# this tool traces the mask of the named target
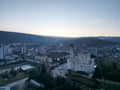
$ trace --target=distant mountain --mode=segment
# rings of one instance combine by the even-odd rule
[[[10,43],[15,43],[19,42],[24,43],[40,43],[51,42],[55,42],[61,40],[67,39],[68,38],[56,37],[46,36],[36,35],[28,34],[20,33],[10,32],[4,31],[0,31],[0,43],[5,43],[3,44]]]
[[[115,42],[120,43],[120,37],[97,37],[102,40],[111,41]]]
[[[64,45],[62,46],[67,46],[67,48],[72,41],[77,47],[99,47],[111,45],[115,45],[120,44],[120,37],[110,37],[112,38],[104,37],[89,37],[73,38],[58,37],[46,36],[35,35],[29,34],[20,33],[10,32],[4,31],[0,31],[0,42],[1,44],[5,43],[3,44],[10,43],[19,43],[17,42],[24,43],[42,43],[40,44],[49,43],[47,44],[57,42],[55,43],[57,46],[58,42],[60,42]]]
[[[91,47],[101,47],[113,45],[117,45],[120,43],[117,42],[104,40],[100,39],[97,37],[86,37],[82,38],[77,38],[69,40],[67,40],[63,43],[66,43],[67,47],[69,43],[70,45],[71,42],[75,44],[77,48],[82,48],[86,47],[84,48]]]

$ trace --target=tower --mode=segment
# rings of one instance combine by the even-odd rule
[[[70,68],[70,70],[74,68],[74,55],[75,57],[74,52],[74,44],[72,42],[70,45],[70,53],[69,51],[70,55],[69,58],[67,60],[67,66],[69,70]]]
[[[72,42],[70,45],[70,57],[74,57],[74,44]]]

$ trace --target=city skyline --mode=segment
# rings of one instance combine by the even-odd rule
[[[26,33],[41,35],[54,36],[74,37],[94,36],[120,36],[120,4],[119,6],[120,2],[119,0],[19,0],[21,1],[13,0],[0,0],[0,30],[4,30],[8,31]]]

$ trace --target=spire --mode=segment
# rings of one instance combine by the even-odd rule
[[[70,57],[74,57],[74,43],[71,43],[70,46]]]

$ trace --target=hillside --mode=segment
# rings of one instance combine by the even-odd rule
[[[119,44],[119,42],[115,42],[115,41],[119,41],[120,37],[115,38],[115,36],[113,41],[113,39],[111,40],[105,37],[104,38],[96,37],[88,37],[74,38],[56,37],[46,36],[34,35],[30,34],[18,33],[12,32],[0,31],[0,42],[1,44],[5,43],[3,44],[10,43],[18,43],[16,42],[25,43],[42,43],[40,44],[47,43],[52,43],[57,42],[54,44],[58,44],[56,43],[60,42],[64,45],[62,46],[66,46],[68,47],[71,42],[73,43],[78,47],[100,47],[110,45],[115,45]]]
[[[65,41],[64,44],[66,44],[68,46],[71,42],[75,44],[77,48],[91,47],[102,47],[112,45],[118,45],[119,43],[118,42],[103,40],[99,39],[96,37],[86,37],[82,38],[77,38]]]
[[[59,40],[63,40],[65,38],[57,37],[52,37],[46,36],[34,35],[30,34],[18,33],[12,32],[0,31],[0,43],[5,43],[3,44],[10,43],[14,43],[18,42],[23,43],[40,43],[51,42],[55,42]]]
[[[120,37],[97,37],[102,40],[111,41],[115,42],[120,43]]]

